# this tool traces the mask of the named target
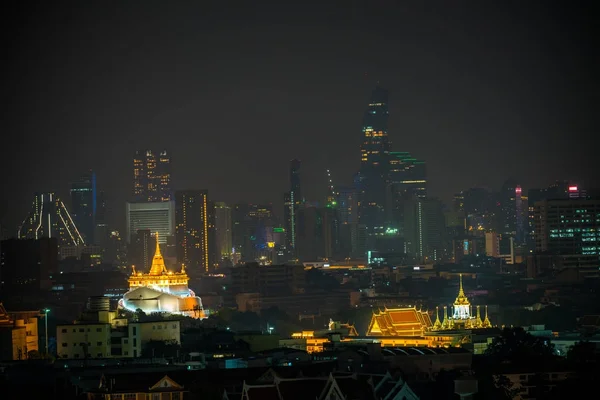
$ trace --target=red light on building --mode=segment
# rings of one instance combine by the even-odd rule
[[[578,191],[578,187],[576,186],[569,186],[568,189],[569,192],[574,192]]]
[[[516,193],[519,194],[523,191],[522,190],[520,186],[517,186],[515,190]]]

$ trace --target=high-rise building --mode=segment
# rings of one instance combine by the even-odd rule
[[[373,91],[363,118],[361,147],[360,182],[360,204],[359,213],[361,224],[364,224],[369,232],[377,227],[382,226],[385,218],[385,212],[386,192],[388,180],[389,162],[389,154],[391,147],[388,136],[388,91],[378,86]]]
[[[83,236],[86,244],[95,244],[94,236],[97,208],[96,177],[95,172],[91,171],[81,176],[81,178],[71,184],[70,195],[71,193],[71,204],[72,216],[80,232]]]
[[[137,203],[129,202],[126,205],[126,215],[127,221],[126,234],[127,242],[131,243],[139,230],[148,230],[159,233],[159,240],[161,244],[167,244],[169,238],[175,234],[175,206],[172,200],[167,202],[141,202]]]
[[[206,190],[184,190],[175,192],[175,208],[177,261],[186,265],[189,271],[194,271],[209,272],[211,267],[209,239],[209,229],[214,226],[214,222],[209,221],[210,216],[215,214],[210,209],[210,204],[208,198],[208,194]]]
[[[172,200],[171,165],[171,160],[166,151],[162,151],[157,155],[150,150],[144,151],[137,151],[134,156],[133,161],[133,173],[134,177],[133,186],[133,194],[136,202],[155,202],[168,201]]]
[[[44,237],[51,238],[55,237],[58,241],[58,246],[83,246],[85,241],[74,221],[63,202],[57,196],[52,193],[43,193],[35,195],[30,213],[23,222],[17,233],[18,239],[40,239]]]
[[[215,202],[215,237],[218,257],[219,261],[226,259],[231,259],[233,245],[232,244],[232,213],[231,208],[226,203],[220,202]]]
[[[286,248],[289,256],[293,258],[297,257],[296,246],[298,218],[298,211],[300,207],[304,202],[302,195],[300,171],[301,165],[301,161],[297,159],[294,159],[290,161],[289,173],[290,179],[290,191],[284,194],[284,214],[286,238]]]
[[[272,232],[274,226],[272,205],[268,204],[236,204],[232,211],[232,220],[233,224],[232,235],[233,246],[237,255],[241,261],[248,262],[257,261],[257,256],[269,245],[267,244],[269,230]]]
[[[153,232],[149,229],[137,230],[133,240],[132,241],[130,260],[137,270],[144,271],[149,271],[150,269],[156,245],[156,240]]]
[[[443,258],[445,245],[445,219],[443,211],[443,206],[440,200],[431,198],[421,198],[413,197],[412,199],[405,202],[404,221],[404,233],[406,250],[406,254],[414,258],[419,262],[429,262],[438,261]]]
[[[555,256],[561,259],[560,264],[566,268],[576,268],[582,272],[598,275],[598,266],[600,262],[600,199],[561,199],[559,200],[544,200],[534,203],[534,214],[536,253]]]

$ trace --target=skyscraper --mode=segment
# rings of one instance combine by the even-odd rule
[[[51,238],[55,237],[58,241],[58,246],[79,246],[85,244],[84,238],[79,231],[74,221],[63,202],[56,196],[52,193],[44,193],[35,195],[30,213],[23,222],[18,231],[17,236],[20,239],[40,239],[44,237]]]
[[[144,151],[137,151],[134,156],[133,161],[133,173],[134,177],[133,186],[133,191],[134,199],[139,202],[151,202],[168,201],[172,200],[171,167],[171,160],[166,151],[162,151],[157,156],[150,150]]]
[[[215,224],[209,221],[210,216],[214,215],[209,209],[208,194],[206,190],[185,190],[175,192],[175,228],[177,255],[177,261],[184,264],[191,271],[209,272],[210,266],[209,228]]]
[[[383,225],[385,205],[389,166],[389,154],[391,146],[388,136],[388,91],[378,86],[373,91],[366,111],[363,118],[361,152],[360,177],[361,186],[360,207],[359,212],[361,223],[365,225],[370,234],[374,228]]]
[[[215,236],[218,258],[219,256],[219,261],[231,258],[232,248],[232,215],[231,208],[226,203],[220,202],[215,202]]]
[[[298,211],[300,207],[304,202],[301,189],[301,180],[300,175],[301,161],[297,159],[290,160],[290,168],[289,172],[290,176],[290,191],[284,194],[284,213],[286,237],[286,248],[289,256],[293,257],[297,257],[296,250],[297,228],[298,222]]]
[[[126,205],[126,212],[127,224],[126,228],[127,242],[130,243],[134,240],[138,230],[149,230],[154,233],[159,232],[159,240],[161,244],[166,245],[168,240],[174,235],[175,221],[174,205],[172,201],[167,202],[146,202],[132,203],[128,202]]]
[[[72,216],[76,225],[83,236],[86,243],[91,244],[95,243],[94,237],[97,207],[96,176],[93,170],[81,176],[80,179],[72,183],[70,191],[71,197],[71,206]]]

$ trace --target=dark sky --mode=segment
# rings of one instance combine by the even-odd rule
[[[431,193],[448,200],[456,191],[481,183],[497,189],[508,176],[516,177],[525,188],[544,186],[554,179],[572,178],[597,187],[599,183],[590,134],[598,132],[597,43],[592,41],[593,11],[583,6],[594,2],[493,1],[218,1],[92,1],[27,3],[27,9],[5,10],[5,57],[3,138],[0,222],[11,230],[27,213],[34,191],[55,191],[65,197],[71,181],[90,168],[97,171],[99,187],[107,191],[115,222],[124,226],[124,203],[131,190],[131,158],[135,149],[166,149],[172,153],[175,188],[206,188],[215,201],[273,202],[278,208],[288,184],[288,160],[302,158],[305,193],[310,199],[320,199],[326,192],[325,170],[330,167],[335,184],[348,183],[358,167],[362,114],[375,81],[390,90],[390,134],[394,150],[409,151],[428,162]]]

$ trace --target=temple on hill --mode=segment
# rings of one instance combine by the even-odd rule
[[[180,272],[168,271],[161,253],[157,231],[155,235],[156,241],[156,250],[149,273],[138,272],[132,265],[132,272],[128,280],[130,289],[119,302],[119,307],[132,311],[140,309],[146,313],[162,312],[185,315],[194,318],[206,318],[202,305],[201,299],[188,287],[189,278],[183,265]]]
[[[433,331],[471,329],[488,328],[493,327],[488,317],[487,305],[485,308],[485,316],[483,320],[481,319],[480,306],[476,305],[476,312],[474,316],[473,311],[473,307],[464,293],[462,279],[462,274],[459,275],[459,292],[453,305],[451,316],[448,315],[448,307],[444,305],[443,309],[444,313],[443,320],[440,320],[439,307],[436,307],[436,320],[431,330]]]

